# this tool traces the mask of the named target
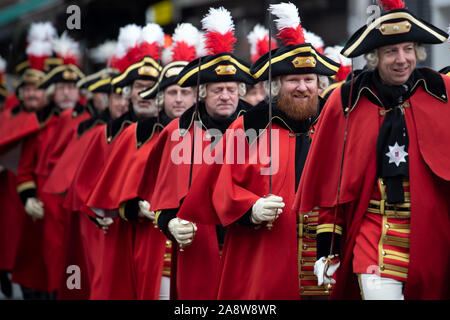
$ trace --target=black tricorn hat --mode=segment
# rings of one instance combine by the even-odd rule
[[[122,92],[122,88],[117,86],[113,86],[111,83],[113,79],[113,74],[109,76],[98,80],[92,83],[87,87],[88,91],[92,92],[93,93],[107,93],[105,94],[115,93],[119,94]]]
[[[218,82],[243,82],[247,84],[252,84],[255,82],[250,70],[249,64],[239,59],[229,52],[225,52],[214,55],[211,55],[196,59],[190,62],[179,74],[176,83],[182,87],[196,86],[198,74],[200,70],[199,84]]]
[[[309,43],[302,43],[304,44],[282,46],[271,51],[271,71],[273,77],[291,74],[306,74],[313,73],[321,75],[330,76],[336,74],[339,69],[340,64],[320,53]],[[263,81],[268,80],[269,70],[269,52],[259,58],[251,67],[251,71],[256,81]]]
[[[139,93],[140,97],[146,99],[152,99],[156,97],[157,93],[172,85],[177,83],[176,81],[179,74],[183,69],[189,62],[187,61],[174,61],[167,64],[163,69],[156,85],[151,88],[146,90]]]
[[[445,67],[439,71],[439,73],[444,74],[448,76],[450,76],[450,66],[446,66],[448,67]]]
[[[382,15],[371,23],[362,27],[353,34],[340,53],[345,56],[350,58],[359,56],[380,47],[407,42],[412,42],[428,44],[438,44],[443,43],[448,39],[448,34],[444,31],[421,19],[416,17],[412,13],[405,9],[399,8],[387,12]]]
[[[64,64],[54,68],[48,73],[43,78],[38,85],[39,88],[48,88],[52,84],[60,82],[72,82],[76,83],[86,76],[84,74],[76,65],[70,64]]]
[[[158,81],[159,76],[162,68],[159,63],[149,56],[146,56],[139,61],[131,65],[121,74],[113,78],[111,85],[118,87],[122,87],[122,88],[131,84],[136,80],[147,80]]]
[[[93,84],[100,80],[113,76],[118,74],[119,72],[117,69],[108,67],[100,70],[83,78],[77,82],[76,86],[80,89],[87,89]]]

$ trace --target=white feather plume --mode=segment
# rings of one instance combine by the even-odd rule
[[[287,2],[289,3],[270,4],[269,10],[272,14],[276,16],[275,22],[278,30],[280,31],[286,28],[295,28],[301,23],[297,7],[293,3]]]
[[[265,38],[269,36],[269,30],[265,28],[261,25],[259,24],[258,23],[248,35],[247,38],[250,45],[250,51],[251,55],[253,55],[257,54],[257,43]]]
[[[157,45],[161,47],[164,45],[164,34],[163,30],[160,25],[159,25],[155,23],[149,23],[141,30],[141,35],[138,42],[140,44],[144,42],[151,43],[157,42],[156,43]]]
[[[199,42],[197,48],[196,46],[197,56],[199,57],[203,57],[207,55],[208,54],[207,50],[205,46],[205,42],[206,38],[205,37],[205,33],[201,31],[199,31]]]
[[[210,8],[208,13],[204,17],[201,21],[202,27],[205,31],[210,31],[217,32],[221,34],[224,34],[230,31],[234,31],[235,26],[230,12],[223,7],[219,8]]]
[[[89,54],[90,58],[96,63],[107,63],[113,55],[114,54],[117,43],[115,41],[109,40],[105,42],[94,48],[90,49]]]
[[[56,38],[57,38],[57,32],[56,30],[50,22],[40,22],[36,23],[33,23],[30,27],[27,37],[28,44],[34,41],[51,41]]]
[[[73,56],[78,57],[80,56],[80,51],[79,44],[68,35],[66,31],[60,36],[60,37],[53,40],[53,50],[59,55],[63,57]]]
[[[2,57],[0,55],[0,73],[4,73],[6,69],[6,64],[7,66],[6,60]]]
[[[343,48],[342,46],[338,46],[326,47],[324,50],[324,54],[329,58],[336,62],[341,64],[345,66],[347,66],[351,65],[351,59],[344,56],[340,53]]]
[[[129,48],[131,48],[137,45],[139,40],[141,36],[141,32],[142,28],[135,24],[129,24],[119,29],[119,34],[115,53],[118,59],[123,58],[126,54]]]
[[[309,43],[313,45],[313,47],[317,48],[324,47],[324,42],[322,38],[318,35],[310,31],[307,31],[305,28],[304,31],[305,42]]]
[[[26,53],[27,55],[40,56],[51,56],[53,51],[52,43],[48,41],[45,41],[35,40],[28,45],[26,49]]]
[[[165,65],[171,62],[172,60],[172,46],[168,48],[165,48],[162,50],[161,59],[162,64]]]
[[[172,38],[173,42],[178,42],[183,41],[187,43],[189,45],[197,47],[199,43],[200,39],[200,34],[198,29],[190,23],[180,23],[182,24],[178,24],[175,30]]]

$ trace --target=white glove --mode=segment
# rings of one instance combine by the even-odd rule
[[[154,211],[150,211],[150,203],[147,201],[143,200],[138,202],[139,208],[138,216],[141,217],[145,217],[153,221],[155,220],[155,213]]]
[[[318,286],[330,284],[335,284],[336,282],[332,277],[340,265],[340,261],[336,263],[329,262],[328,264],[328,268],[326,270],[327,260],[325,257],[321,257],[320,259],[315,262],[314,269],[314,273],[317,277],[318,281]]]
[[[168,226],[169,230],[177,242],[181,245],[188,245],[192,243],[195,233],[197,230],[195,223],[178,218],[174,218],[169,221]]]
[[[104,230],[105,234],[111,224],[113,224],[114,220],[112,218],[108,217],[96,217],[96,220],[101,227]]]
[[[251,221],[255,224],[261,224],[262,222],[275,220],[282,213],[282,209],[285,205],[282,198],[274,195],[269,195],[271,196],[261,198],[256,201],[252,207]]]
[[[25,206],[25,210],[27,214],[31,216],[33,220],[37,219],[41,219],[44,217],[44,213],[43,204],[40,200],[34,197],[31,197],[26,200]]]

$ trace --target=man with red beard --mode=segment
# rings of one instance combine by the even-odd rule
[[[326,294],[322,288],[307,283],[313,275],[315,243],[313,229],[314,219],[300,217],[291,209],[310,143],[310,129],[316,117],[318,106],[319,75],[330,76],[337,72],[338,65],[316,51],[311,44],[305,43],[296,6],[284,3],[270,6],[273,15],[290,18],[288,22],[282,19],[276,20],[280,39],[284,45],[272,51],[271,70],[269,68],[269,53],[262,56],[251,66],[251,72],[258,81],[268,80],[270,71],[273,77],[272,86],[273,104],[261,103],[236,120],[227,130],[223,164],[202,172],[193,185],[180,210],[179,217],[191,221],[219,223],[228,227],[223,252],[217,299],[298,299],[302,296]],[[271,157],[266,156],[271,148]],[[218,217],[212,217],[211,211]],[[268,141],[271,135],[271,146]],[[271,110],[272,118],[268,118]]]

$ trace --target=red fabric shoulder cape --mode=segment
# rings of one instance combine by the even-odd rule
[[[72,140],[76,133],[77,128],[80,122],[90,118],[90,114],[86,112],[76,117],[72,115],[74,108],[71,108],[62,112],[56,125],[55,131],[57,134],[53,136],[51,141],[47,146],[44,152],[44,156],[40,159],[37,165],[36,174],[48,177],[54,167],[66,148]]]
[[[123,131],[123,133],[118,137],[110,156],[88,200],[87,205],[91,207],[106,209],[115,209],[119,208],[121,202],[137,197],[137,191],[147,158],[152,146],[156,143],[159,133],[157,132],[144,144],[139,149],[137,145],[136,134],[137,123],[133,123]]]
[[[98,125],[87,131],[80,137],[73,136],[72,140],[66,148],[51,172],[45,185],[43,191],[47,193],[58,194],[63,194],[68,190],[72,182],[77,169],[82,159],[84,154],[89,147],[95,135],[101,134],[99,132],[105,130],[105,125]]]
[[[37,119],[36,113],[30,112],[22,111],[15,115],[11,113],[12,109],[7,109],[0,113],[0,153],[5,152],[15,145],[16,142],[30,134],[37,132],[41,128]]]

